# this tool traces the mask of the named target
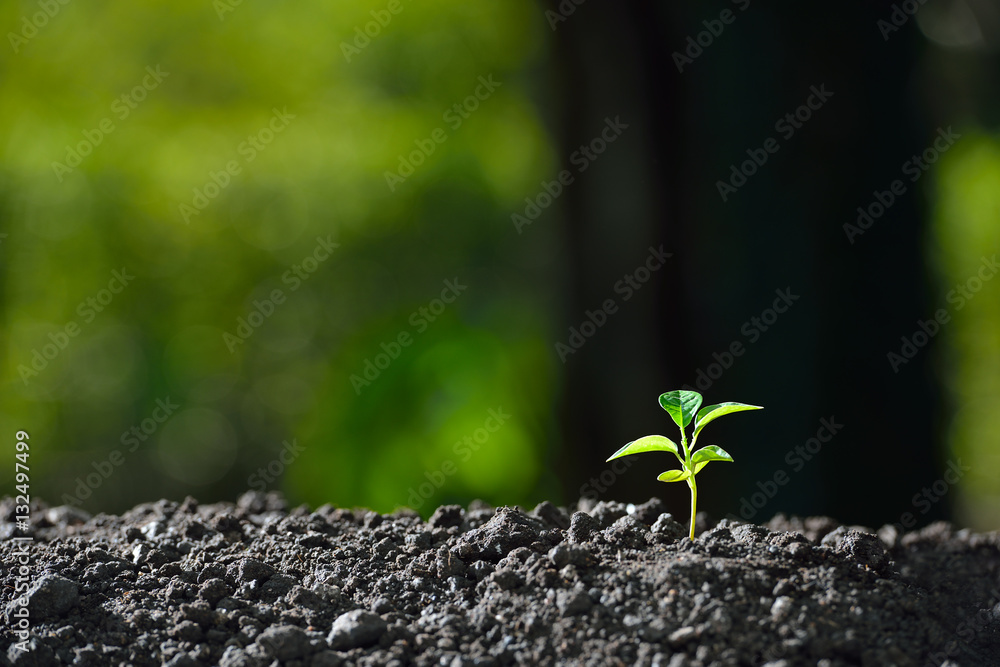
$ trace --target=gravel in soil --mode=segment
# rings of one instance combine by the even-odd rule
[[[408,509],[386,516],[365,510],[289,508],[279,495],[250,492],[234,504],[161,501],[138,506],[120,516],[91,516],[71,507],[32,506],[29,557],[17,556],[14,503],[9,497],[0,501],[0,612],[0,664],[5,665],[338,666],[640,665],[666,667],[739,666],[1000,666],[1000,535],[971,533],[940,522],[913,533],[842,525],[828,518],[773,518],[766,526],[723,520],[710,526],[702,514],[696,541],[656,498],[641,505],[582,502],[572,511],[544,502],[528,512],[515,508],[441,506],[426,522]],[[30,630],[25,644],[13,633],[25,602]]]

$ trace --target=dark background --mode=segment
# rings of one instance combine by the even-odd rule
[[[205,3],[161,3],[112,15],[91,7],[68,5],[0,60],[4,100],[0,259],[5,360],[0,422],[10,441],[20,428],[32,435],[32,495],[102,512],[158,498],[232,499],[247,489],[281,489],[295,502],[367,505],[384,512],[407,503],[427,515],[437,504],[481,498],[502,505],[596,498],[639,502],[658,494],[678,517],[688,515],[687,488],[654,480],[672,464],[667,455],[643,455],[619,475],[603,460],[629,439],[676,429],[655,400],[664,390],[698,387],[708,404],[734,400],[766,407],[712,423],[701,442],[726,447],[737,463],[712,465],[699,477],[700,507],[717,516],[736,514],[761,522],[776,512],[823,514],[866,525],[948,518],[984,529],[998,526],[1000,327],[997,286],[986,277],[960,308],[950,299],[1000,247],[1000,142],[996,133],[1000,10],[996,2],[931,0],[925,4],[588,2],[400,5],[388,21],[385,2],[218,7]],[[117,126],[71,174],[57,178],[51,165],[109,115]],[[138,276],[91,324],[77,308],[124,265]],[[158,63],[171,74],[125,119],[108,105]],[[227,346],[225,337],[276,288],[288,298],[244,342]],[[234,158],[241,168],[204,210],[186,220],[179,208]],[[898,178],[906,190],[853,243],[845,228]],[[949,128],[960,137],[913,183],[902,165]],[[717,185],[771,137],[778,147],[724,202]],[[270,123],[275,107],[295,116],[251,162],[237,146]],[[672,256],[629,298],[615,286],[660,246]],[[340,246],[294,290],[281,276],[317,249],[318,237]],[[437,128],[447,135],[394,187],[385,178]],[[940,308],[948,319],[904,364],[889,361]],[[424,329],[413,323],[450,280],[469,286]],[[815,88],[832,94],[789,137],[776,123],[806,103]],[[492,77],[502,83],[451,126],[443,112]],[[558,348],[609,298],[616,306],[572,354]],[[72,319],[82,331],[39,370],[31,360]],[[414,341],[365,385],[364,369],[403,332]],[[624,130],[591,161],[578,153],[616,119]],[[4,26],[19,35],[37,7],[26,3],[4,10]],[[813,455],[794,454],[818,433],[824,419],[843,427]],[[786,289],[798,298],[765,329],[754,324]],[[551,202],[524,216],[565,169],[574,177]],[[145,419],[153,431],[135,451],[122,450],[126,432]],[[165,421],[148,421],[166,397],[180,405]],[[494,432],[483,430],[496,409],[511,416]]]
[[[782,469],[792,478],[755,518],[762,520],[778,510],[828,514],[859,523],[899,522],[907,511],[918,524],[950,515],[956,496],[931,485],[969,444],[947,436],[966,392],[945,390],[964,354],[955,329],[989,327],[991,317],[968,314],[894,372],[886,357],[939,308],[946,307],[947,278],[929,262],[952,229],[935,206],[936,167],[912,184],[900,165],[932,144],[938,128],[951,126],[967,138],[972,128],[995,127],[995,4],[927,3],[924,31],[945,31],[972,15],[980,38],[951,48],[928,39],[912,19],[885,39],[878,22],[892,15],[890,5],[863,3],[732,7],[736,19],[679,74],[671,55],[725,7],[631,2],[624,7],[587,6],[556,32],[558,71],[567,86],[567,135],[580,136],[588,119],[612,109],[635,120],[642,138],[603,175],[573,193],[569,207],[576,269],[571,316],[597,304],[643,242],[662,243],[677,253],[668,268],[570,364],[562,415],[571,442],[580,443],[581,476],[596,474],[590,462],[615,443],[654,431],[672,436],[673,424],[654,406],[658,391],[690,385],[735,340],[748,348],[718,379],[706,381],[706,403],[734,400],[763,405],[767,411],[731,417],[706,429],[707,442],[731,443],[736,465],[712,471],[700,508],[735,514],[735,498],[748,498]],[[724,203],[714,184],[770,135],[781,148]],[[852,245],[842,226],[898,177],[908,190]],[[688,493],[683,484],[666,492],[644,465],[630,471],[607,493],[639,502],[651,494],[667,494],[681,508]],[[801,299],[752,345],[741,332],[743,323],[770,305],[776,288],[788,288]],[[774,122],[806,101],[811,86],[825,86],[833,95],[791,138],[775,132]],[[785,454],[814,435],[824,416],[844,427],[812,460],[786,461]],[[979,254],[991,255],[996,245],[966,245],[965,274],[954,273],[955,284],[974,274]],[[628,214],[593,205],[607,196],[627,199]],[[974,446],[995,461],[996,430]],[[995,291],[964,308],[996,309]],[[637,237],[632,247],[617,254],[622,233]],[[978,238],[996,240],[995,208],[988,233]],[[627,175],[636,163],[643,165],[640,179]],[[915,503],[925,485],[933,492]]]

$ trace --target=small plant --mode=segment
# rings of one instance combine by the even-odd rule
[[[697,494],[696,475],[709,461],[724,461],[733,462],[733,458],[723,449],[714,445],[709,445],[697,450],[693,449],[701,430],[710,422],[729,413],[750,410],[762,409],[762,407],[733,402],[722,403],[708,406],[699,411],[703,398],[697,391],[676,390],[660,394],[659,403],[670,415],[681,431],[682,456],[677,444],[665,436],[649,435],[630,442],[613,454],[607,461],[628,455],[653,451],[665,451],[673,453],[681,463],[681,469],[664,471],[657,479],[664,482],[686,481],[691,491],[690,539],[694,539]],[[685,430],[694,419],[694,429],[689,446]]]

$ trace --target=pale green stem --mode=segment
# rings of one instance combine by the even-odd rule
[[[689,479],[691,492],[691,507],[690,530],[690,534],[689,536],[692,541],[695,539],[695,523],[696,515],[697,493],[697,488],[693,474]]]
[[[697,488],[695,480],[695,471],[691,459],[690,449],[693,449],[695,438],[692,438],[691,448],[688,447],[685,429],[681,427],[682,443],[684,451],[685,459],[683,467],[691,473],[687,480],[691,493],[691,499],[690,539],[693,541],[695,537],[695,522],[697,498]]]

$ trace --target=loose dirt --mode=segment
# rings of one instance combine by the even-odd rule
[[[613,502],[583,503],[570,511],[544,502],[529,512],[514,508],[441,506],[427,522],[407,509],[387,516],[364,510],[289,508],[279,495],[252,492],[231,503],[200,505],[193,499],[142,504],[120,516],[89,516],[77,509],[33,504],[27,556],[19,556],[13,499],[0,500],[0,612],[0,665],[347,666],[637,665],[667,667],[757,666],[1000,666],[1000,535],[974,534],[940,522],[902,536],[893,529],[844,526],[829,518],[775,518],[763,526],[723,520],[710,526],[702,514],[694,542],[656,499],[635,507]],[[29,630],[23,644],[14,632],[26,607]]]

